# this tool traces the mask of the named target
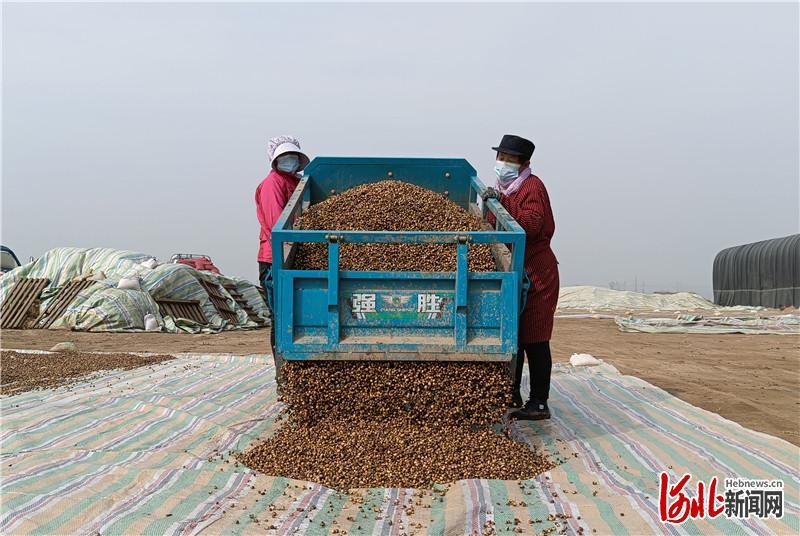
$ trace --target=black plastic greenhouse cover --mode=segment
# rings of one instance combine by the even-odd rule
[[[741,305],[780,308],[789,306],[800,307],[800,233],[799,234],[732,247],[720,251],[715,258],[713,268],[714,303],[725,306]]]

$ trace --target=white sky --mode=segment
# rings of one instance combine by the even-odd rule
[[[148,252],[165,259],[175,252],[208,253],[225,273],[255,279],[258,233],[252,192],[267,172],[266,140],[286,132],[300,137],[309,155],[455,156],[468,158],[486,182],[492,180],[493,153],[489,149],[505,132],[527,136],[535,142],[534,169],[548,187],[556,216],[555,248],[563,285],[644,281],[648,290],[693,289],[710,296],[712,257],[723,247],[799,232],[800,224],[798,4],[609,4],[418,5],[150,4],[3,4],[2,157],[2,242],[26,259],[58,246],[111,247]]]

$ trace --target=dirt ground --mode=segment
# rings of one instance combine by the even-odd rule
[[[566,362],[572,353],[589,353],[614,365],[623,373],[637,376],[692,404],[716,413],[750,428],[771,434],[800,446],[800,337],[789,335],[736,335],[621,333],[611,319],[556,319],[552,345],[554,362]],[[149,333],[125,334],[68,332],[52,330],[4,330],[0,337],[0,346],[4,349],[49,349],[59,342],[73,341],[81,351],[130,351],[166,353],[187,352],[221,352],[238,354],[267,353],[269,330],[256,330],[194,335]]]
[[[612,319],[556,319],[552,348],[555,361],[567,361],[572,353],[589,353],[617,367],[621,373],[639,377],[694,405],[719,414],[746,427],[780,437],[800,446],[800,337],[792,335],[719,334],[657,334],[620,332]]]

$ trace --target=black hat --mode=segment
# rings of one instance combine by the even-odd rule
[[[526,160],[530,159],[535,149],[535,145],[530,140],[514,135],[507,134],[502,136],[502,139],[498,147],[492,147],[493,150],[504,153],[516,156],[521,156]]]

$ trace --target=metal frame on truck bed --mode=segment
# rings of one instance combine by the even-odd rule
[[[365,158],[317,157],[306,168],[302,179],[272,230],[273,266],[273,305],[276,311],[276,360],[390,360],[513,361],[516,357],[519,313],[527,280],[524,269],[525,232],[496,199],[487,201],[481,210],[476,201],[485,187],[472,166],[464,159],[428,158]],[[489,210],[496,216],[496,227],[481,231],[457,232],[416,231],[392,232],[293,229],[295,218],[307,207],[355,186],[389,179],[400,180],[438,192],[481,217]],[[339,269],[340,245],[355,243],[414,244],[455,244],[458,268],[453,272],[350,271]],[[300,270],[292,268],[293,246],[308,242],[327,243],[328,270]],[[491,244],[498,264],[495,272],[468,272],[467,253],[473,244]]]

